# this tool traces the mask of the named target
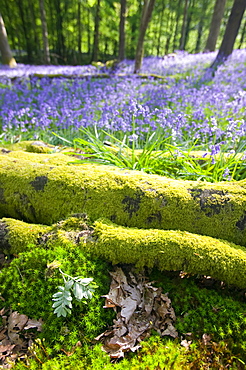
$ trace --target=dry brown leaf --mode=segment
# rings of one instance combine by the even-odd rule
[[[210,343],[211,339],[211,336],[205,333],[202,335],[202,341],[205,346],[212,344]]]
[[[35,328],[38,329],[36,330],[40,332],[42,331],[42,327],[43,323],[42,319],[37,320],[29,319],[28,320],[24,328],[24,330],[27,330],[31,328]]]
[[[33,333],[28,333],[27,330],[32,328],[36,328],[38,332],[42,330],[42,320],[34,320],[30,319],[25,315],[10,311],[8,316],[4,316],[8,310],[2,309],[0,313],[2,316],[2,322],[3,324],[0,328],[0,367],[4,369],[10,369],[18,358],[23,358],[28,349],[33,342],[30,336],[34,337]]]
[[[122,269],[117,267],[115,271],[110,273],[112,280],[109,292],[105,297],[106,301],[104,307],[107,308],[112,307],[117,313],[112,330],[108,330],[94,339],[102,341],[103,345],[103,350],[107,352],[111,358],[117,358],[124,357],[125,352],[132,351],[136,351],[140,346],[139,342],[145,338],[149,333],[151,329],[155,329],[161,335],[168,335],[176,338],[178,334],[173,324],[176,318],[174,311],[171,305],[171,301],[167,294],[163,294],[161,288],[153,287],[150,282],[146,281],[146,278],[140,274],[135,274],[130,270],[126,275]]]
[[[20,314],[16,311],[10,314],[8,321],[8,331],[19,331],[23,330],[28,320],[28,318],[26,315]]]
[[[182,340],[180,344],[188,350],[190,346],[192,343],[191,339],[190,341],[188,341],[185,339],[183,340]]]

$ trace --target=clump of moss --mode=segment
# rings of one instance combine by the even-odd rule
[[[61,246],[56,244],[48,247],[33,248],[29,247],[27,251],[19,254],[19,257],[14,259],[1,270],[0,275],[0,292],[4,301],[0,300],[0,308],[7,307],[27,315],[28,317],[37,319],[42,318],[44,322],[44,326],[40,337],[45,339],[49,345],[54,344],[54,349],[58,351],[61,346],[69,347],[76,344],[78,341],[85,342],[89,342],[104,329],[108,322],[112,322],[112,312],[103,310],[103,301],[100,297],[108,291],[110,280],[107,271],[111,269],[110,265],[100,259],[94,258],[77,246],[68,243]],[[56,267],[57,261],[59,261],[60,267],[64,272],[72,276],[92,277],[98,286],[93,297],[86,305],[80,302],[73,302],[73,307],[72,314],[66,318],[58,318],[53,314],[52,301],[52,295],[56,292],[59,285],[63,285],[63,280],[59,271]]]
[[[209,334],[214,342],[226,341],[234,354],[241,358],[246,362],[246,304],[244,291],[228,285],[222,285],[214,280],[215,285],[210,287],[208,283],[209,279],[205,282],[208,286],[201,284],[199,275],[185,275],[186,277],[182,278],[176,273],[165,272],[165,274],[156,271],[151,274],[151,278],[155,280],[157,285],[161,286],[164,290],[168,292],[177,316],[176,327],[181,337],[185,338],[188,332],[192,335],[188,338],[194,340],[201,339],[203,334]]]
[[[25,363],[21,362],[15,366],[15,370],[23,370],[27,368],[34,370],[101,370],[161,370],[159,369],[172,370],[223,369],[233,369],[238,370],[244,369],[244,364],[232,354],[225,343],[213,343],[213,348],[205,345],[198,341],[194,343],[188,350],[181,346],[177,340],[172,340],[165,338],[161,339],[158,335],[152,335],[149,339],[142,343],[142,348],[136,353],[130,354],[126,354],[126,357],[118,362],[111,363],[109,357],[106,353],[102,352],[99,344],[92,348],[86,347],[79,347],[69,356],[63,354],[55,358],[49,359],[47,353],[47,348],[45,348],[45,343],[39,343],[34,345],[33,352],[34,358]]]

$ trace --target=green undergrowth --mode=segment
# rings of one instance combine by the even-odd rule
[[[176,327],[180,336],[175,340],[167,338],[161,338],[154,332],[149,339],[145,341],[141,350],[136,353],[126,354],[126,358],[118,362],[111,363],[107,354],[101,351],[100,344],[96,344],[94,338],[112,325],[114,316],[113,311],[103,309],[104,299],[100,296],[108,293],[110,281],[108,272],[112,270],[112,266],[101,259],[96,258],[84,251],[80,247],[70,244],[62,245],[53,244],[34,249],[30,248],[16,258],[9,256],[0,271],[0,279],[1,293],[0,308],[8,307],[34,319],[42,318],[44,322],[43,331],[37,334],[38,339],[33,345],[30,356],[25,360],[19,361],[14,368],[20,370],[28,368],[45,370],[52,369],[130,369],[134,370],[141,369],[222,369],[226,368],[235,369],[242,369],[246,360],[246,306],[244,292],[240,290],[217,283],[209,287],[196,276],[184,275],[183,279],[177,272],[145,272],[155,286],[162,286],[164,292],[168,292],[177,317]],[[65,318],[59,318],[54,315],[52,305],[52,296],[63,282],[57,265],[67,274],[74,276],[92,277],[98,286],[92,299],[87,304],[81,303],[73,304],[72,313]],[[201,341],[204,333],[211,336],[211,345],[206,345]],[[192,342],[188,349],[179,344],[184,338]],[[213,367],[207,367],[212,362]]]
[[[92,257],[84,252],[78,247],[71,244],[61,246],[55,245],[46,250],[46,247],[35,249],[28,248],[28,251],[19,254],[19,257],[14,259],[1,270],[0,277],[0,292],[5,301],[0,300],[0,307],[9,307],[13,310],[26,315],[30,318],[35,319],[43,318],[44,324],[40,338],[46,338],[48,345],[52,347],[55,351],[59,351],[62,346],[65,349],[74,345],[79,341],[88,343],[105,328],[107,322],[112,319],[112,311],[107,311],[102,309],[103,303],[102,295],[108,292],[110,280],[107,271],[111,270],[111,266],[103,261]],[[98,286],[92,299],[86,304],[81,302],[73,303],[73,309],[72,314],[66,318],[59,318],[54,315],[52,305],[52,295],[57,291],[57,287],[64,284],[62,277],[57,266],[58,266],[66,273],[72,276],[93,277]]]
[[[239,144],[232,152],[230,144],[217,145],[217,155],[214,154],[208,149],[209,145],[198,145],[196,140],[188,146],[184,142],[182,146],[178,145],[172,145],[170,138],[162,139],[162,132],[157,131],[147,136],[145,142],[131,139],[129,135],[125,135],[119,139],[117,133],[111,134],[103,130],[97,130],[96,125],[93,132],[91,128],[84,128],[79,130],[80,137],[70,141],[56,134],[58,138],[67,144],[83,151],[83,158],[72,162],[73,164],[87,163],[85,162],[116,166],[120,168],[125,168],[177,179],[187,180],[215,182],[224,181],[237,181],[245,179],[245,162],[244,157],[245,143]],[[133,138],[135,134],[135,128],[133,124]],[[81,158],[81,152],[77,154]]]
[[[191,333],[191,338],[198,340],[204,334],[208,334],[217,342],[225,340],[229,343],[234,352],[240,354],[246,361],[246,311],[245,292],[232,286],[227,286],[219,282],[209,278],[203,278],[198,275],[194,276],[186,275],[185,273],[182,279],[178,273],[167,272],[163,273],[157,271],[151,274],[151,278],[156,282],[156,285],[161,286],[164,290],[168,292],[177,316],[176,327],[180,335],[185,337],[187,333]]]
[[[110,362],[109,356],[101,350],[100,345],[97,345],[92,348],[87,347],[77,348],[73,354],[69,356],[63,354],[51,359],[47,354],[44,342],[33,345],[33,358],[26,363],[20,362],[15,366],[15,370],[23,370],[27,368],[33,370],[39,369],[44,370],[102,370],[176,370],[218,369],[244,369],[244,365],[242,361],[234,356],[232,354],[225,342],[218,344],[213,342],[210,346],[206,346],[200,341],[194,342],[189,349],[182,347],[177,340],[173,341],[167,338],[161,338],[154,333],[151,337],[142,343],[142,348],[136,353],[127,354],[124,359],[114,363]]]

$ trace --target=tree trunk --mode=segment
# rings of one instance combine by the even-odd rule
[[[180,43],[179,48],[180,50],[184,50],[186,34],[187,22],[188,8],[189,4],[189,0],[185,0],[184,10],[183,15],[183,19],[181,33]]]
[[[140,27],[139,35],[138,40],[136,52],[135,61],[134,73],[136,73],[141,69],[142,63],[143,54],[144,48],[143,50],[144,44],[144,39],[147,28],[150,21],[154,6],[155,2],[155,0],[144,0],[144,4],[142,12]]]
[[[162,2],[162,7],[160,17],[159,24],[159,28],[157,40],[157,56],[161,55],[160,54],[161,38],[163,30],[163,21],[165,9],[165,1]]]
[[[24,13],[25,9],[22,0],[18,0],[17,3],[19,9],[22,26],[23,30],[26,47],[27,55],[28,59],[28,63],[32,63],[33,61],[33,52],[31,42],[30,40],[29,27],[26,21],[25,12]]]
[[[216,0],[211,23],[210,26],[208,38],[206,44],[204,51],[209,51],[211,52],[215,50],[216,46],[216,44],[220,29],[221,21],[223,17],[226,0]]]
[[[183,50],[185,50],[187,45],[190,33],[191,28],[190,26],[195,9],[195,0],[190,0],[190,4],[189,5],[187,19],[185,31],[184,44]]]
[[[125,59],[125,27],[126,9],[126,0],[121,0],[120,20],[119,31],[119,61],[121,61]]]
[[[15,67],[16,67],[16,62],[12,55],[8,41],[7,34],[2,16],[0,15],[0,50],[2,59],[2,63],[5,65],[7,65],[12,68]]]
[[[91,24],[90,19],[90,11],[88,7],[87,12],[87,45],[88,55],[90,55],[91,51],[91,31],[90,22]]]
[[[45,9],[44,0],[39,0],[40,12],[42,28],[43,45],[44,57],[44,63],[46,64],[50,64],[50,54],[49,47],[48,34],[48,30],[46,18],[46,13]]]
[[[230,183],[224,182],[215,184],[203,182],[175,180],[155,175],[150,175],[139,172],[97,165],[55,165],[55,158],[58,154],[49,154],[49,159],[44,162],[43,155],[34,153],[24,153],[24,158],[30,159],[21,159],[22,153],[9,152],[11,153],[0,155],[0,217],[11,217],[30,222],[49,225],[74,213],[86,213],[93,220],[103,217],[107,218],[120,225],[142,228],[154,228],[170,230],[181,230],[227,240],[246,247],[246,181]],[[39,163],[36,157],[40,157]]]
[[[77,16],[77,20],[78,36],[78,46],[79,60],[81,59],[82,47],[81,48],[82,42],[82,35],[81,18],[81,2],[79,1],[78,0]]]
[[[241,49],[244,39],[246,32],[246,20],[245,20],[242,31],[240,39],[238,48]]]
[[[65,48],[63,30],[63,14],[62,12],[60,0],[55,0],[54,5],[55,5],[56,17],[56,32],[57,40],[56,44],[58,56],[63,59],[65,54]]]
[[[101,219],[91,224],[83,214],[78,214],[50,226],[31,224],[9,218],[1,218],[0,223],[0,253],[17,256],[22,252],[27,251],[31,244],[32,248],[47,247],[53,244],[62,245],[67,243],[75,245],[114,264],[134,264],[139,269],[146,267],[151,268],[156,267],[162,270],[177,271],[181,270],[187,273],[205,275],[242,288],[246,288],[246,249],[229,242],[183,231],[163,230],[146,230],[119,226],[105,219]]]
[[[177,45],[178,41],[177,43],[177,39],[179,26],[179,21],[181,14],[181,4],[182,0],[179,0],[178,2],[177,9],[176,24],[174,32],[173,41],[173,50],[176,50],[178,46]]]
[[[95,17],[94,37],[92,56],[92,61],[98,62],[99,44],[99,35],[100,17],[100,6],[101,0],[97,0],[96,12]]]
[[[200,51],[201,39],[203,33],[204,21],[207,8],[208,4],[208,2],[207,0],[203,0],[202,10],[202,14],[205,15],[201,17],[198,26],[198,31],[196,44],[195,51],[197,54]]]
[[[226,28],[224,36],[217,56],[210,68],[213,72],[215,72],[219,65],[223,64],[229,56],[232,53],[234,44],[238,33],[241,22],[246,6],[246,1],[244,0],[234,0],[233,6],[231,12]]]
[[[28,19],[30,19],[31,31],[32,29],[31,35],[31,39],[32,49],[34,53],[35,59],[36,60],[40,60],[40,48],[41,50],[39,35],[38,28],[36,22],[37,17],[38,19],[38,12],[36,15],[35,8],[33,2],[33,0],[28,0],[28,7],[27,14],[26,14]]]

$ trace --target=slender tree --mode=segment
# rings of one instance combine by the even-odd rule
[[[245,19],[241,34],[241,35],[238,48],[241,49],[243,42],[246,32],[246,19]]]
[[[137,73],[141,68],[143,55],[144,39],[147,28],[150,21],[154,6],[155,2],[155,0],[144,0],[144,2],[141,19],[140,28],[137,46],[136,52],[135,61],[134,73]]]
[[[185,0],[183,15],[183,19],[182,26],[180,42],[179,48],[180,50],[184,50],[186,34],[187,22],[188,9],[189,5],[189,0]]]
[[[39,0],[40,12],[41,21],[42,29],[43,44],[44,56],[44,63],[46,64],[50,64],[50,54],[49,47],[48,34],[48,30],[46,17],[46,13],[44,4],[44,0]]]
[[[77,16],[77,20],[78,36],[78,47],[79,59],[81,58],[82,48],[81,49],[82,39],[82,33],[81,16],[81,0],[78,0]]]
[[[190,0],[188,9],[187,10],[187,20],[185,28],[184,41],[183,48],[180,50],[185,50],[189,39],[191,29],[192,29],[191,25],[194,17],[195,11],[196,0]]]
[[[63,32],[64,32],[63,27],[63,22],[64,14],[62,10],[61,4],[61,0],[55,0],[54,3],[55,13],[56,11],[56,18],[55,16],[56,22],[56,45],[58,56],[63,59],[65,54],[65,40]]]
[[[96,10],[95,19],[94,37],[93,47],[92,56],[92,61],[98,62],[99,44],[99,34],[100,16],[100,8],[101,0],[97,0]]]
[[[197,41],[196,42],[195,52],[198,53],[200,50],[201,40],[203,32],[204,27],[205,15],[208,5],[208,0],[203,0],[202,7],[201,6],[202,14],[203,16],[201,17],[200,18],[198,25]]]
[[[119,61],[121,61],[125,59],[125,27],[126,9],[126,0],[121,0],[120,20],[119,31]]]
[[[4,65],[8,65],[10,67],[16,67],[16,62],[12,55],[8,41],[7,34],[2,16],[0,15],[0,50],[2,58],[2,62]]]
[[[161,12],[160,10],[159,17],[159,26],[157,40],[157,48],[156,53],[157,51],[157,56],[161,55],[160,54],[161,40],[161,38],[163,30],[163,23],[165,8],[165,1],[163,0],[162,3]]]
[[[215,49],[220,29],[221,21],[223,17],[226,0],[216,0],[216,2],[214,8],[212,19],[210,26],[208,38],[206,42],[205,50],[203,51],[214,51]]]
[[[174,31],[173,40],[173,50],[176,50],[178,47],[178,34],[179,26],[179,22],[181,15],[181,6],[182,0],[178,0],[178,2],[176,10],[176,18],[175,23],[176,23]]]
[[[234,44],[239,30],[242,19],[246,6],[246,0],[234,0],[233,6],[230,15],[222,42],[217,56],[210,68],[214,73],[218,66],[224,62],[229,56],[232,53]]]
[[[18,0],[16,1],[18,8],[20,17],[25,43],[26,50],[27,54],[28,62],[31,63],[33,62],[33,50],[34,52],[32,45],[31,35],[29,31],[31,27],[30,22],[30,21],[26,15],[26,8],[24,2],[23,4],[23,0]]]

